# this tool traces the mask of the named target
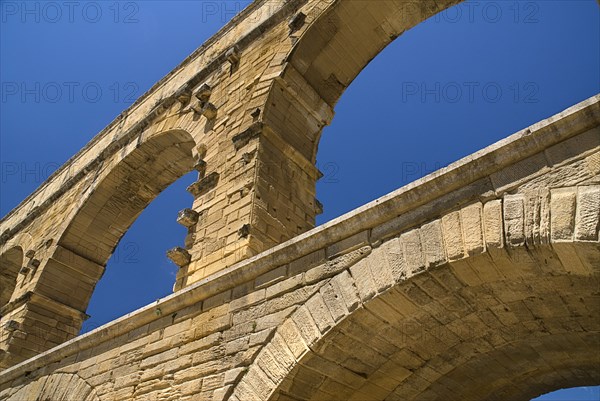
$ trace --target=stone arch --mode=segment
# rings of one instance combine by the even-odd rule
[[[60,228],[61,235],[39,257],[42,262],[22,277],[31,282],[29,289],[22,294],[3,311],[14,326],[10,331],[3,328],[1,341],[5,351],[0,357],[0,366],[9,366],[64,342],[76,336],[87,316],[85,312],[94,289],[103,274],[105,266],[122,237],[143,210],[169,185],[193,169],[195,164],[194,151],[196,143],[187,131],[180,129],[172,129],[151,135],[142,136],[125,146],[111,158],[106,161],[90,179],[79,197],[79,205],[65,221],[64,228]]]
[[[558,388],[600,384],[600,357],[592,351],[600,345],[600,333],[597,289],[600,282],[600,245],[598,241],[600,187],[594,184],[512,195],[469,205],[382,242],[364,258],[327,281],[316,294],[300,307],[280,326],[235,387],[230,400],[302,400],[339,399],[380,401],[446,399],[483,400],[525,400]]]
[[[42,401],[99,401],[100,399],[95,390],[92,386],[76,374],[62,373],[56,373],[51,375],[41,377],[21,388],[8,398],[7,401],[39,400]]]
[[[332,122],[335,104],[349,85],[374,57],[407,29],[460,1],[456,0],[406,2],[394,0],[373,2],[367,0],[349,1],[337,0],[333,1],[309,1],[303,4],[287,22],[285,42],[288,47],[282,56],[274,57],[267,71],[275,71],[265,99],[245,119],[249,126],[233,138],[235,147],[240,153],[256,149],[257,171],[253,186],[255,201],[253,213],[257,221],[263,221],[267,224],[251,223],[250,231],[260,250],[267,250],[316,226],[316,216],[322,212],[322,205],[316,198],[316,183],[324,175],[315,167],[319,141],[323,128]],[[247,146],[257,138],[258,145]],[[299,221],[295,220],[295,214],[303,216]],[[265,230],[264,225],[274,228]]]
[[[436,1],[430,0],[410,2],[393,0],[374,3],[367,0],[318,2],[304,9],[306,22],[304,27],[292,35],[296,41],[287,58],[285,68],[279,80],[275,82],[266,103],[264,120],[269,127],[285,127],[285,136],[289,143],[308,160],[315,162],[319,139],[324,126],[330,123],[334,114],[332,110],[344,92],[361,71],[386,47],[404,32],[445,9],[461,2],[461,0],[450,0]]]
[[[85,311],[95,285],[103,273],[104,267],[124,234],[139,215],[160,193],[176,180],[192,170],[194,165],[193,150],[196,142],[186,130],[173,129],[148,137],[141,143],[132,143],[125,147],[117,159],[109,161],[87,189],[75,214],[69,221],[58,241],[53,255],[46,264],[36,288],[39,292],[81,312]],[[66,288],[61,288],[61,280]]]
[[[23,265],[23,260],[24,256],[22,248],[19,246],[14,246],[9,248],[0,255],[0,310],[9,302],[15,289],[19,272]]]

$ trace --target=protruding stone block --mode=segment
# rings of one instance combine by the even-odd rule
[[[600,216],[600,186],[596,185],[594,186],[584,186],[578,188],[577,211],[575,219],[575,237],[577,240],[590,241],[598,241],[598,231]]]
[[[205,117],[210,120],[216,117],[217,113],[217,108],[212,103],[200,101],[197,101],[189,107],[196,113]]]
[[[182,225],[188,228],[193,226],[198,222],[199,214],[199,213],[191,209],[187,208],[182,210],[178,213],[177,222]]]
[[[217,115],[217,110],[216,106],[211,103],[207,102],[205,103],[204,103],[201,110],[201,114],[208,119],[214,119]]]
[[[174,94],[175,99],[184,106],[188,104],[191,99],[191,89],[188,83],[181,88]]]
[[[193,168],[199,173],[199,177],[202,178],[204,178],[206,171],[207,163],[203,160],[202,159],[198,159],[194,165]]]
[[[202,102],[207,102],[210,97],[212,93],[212,89],[211,86],[206,83],[205,83],[201,85],[201,86],[194,94],[195,97]]]
[[[13,332],[19,329],[20,327],[20,323],[14,320],[9,320],[5,323],[4,328],[4,329],[10,332]]]
[[[30,259],[34,258],[35,254],[35,250],[28,250],[25,254],[26,257]]]
[[[323,214],[324,208],[323,210],[323,205],[319,200],[315,198],[315,214],[317,215],[319,215]]]
[[[202,196],[215,187],[218,182],[219,174],[215,172],[208,175],[200,180],[188,186],[187,191],[191,193],[195,198]]]
[[[238,46],[234,46],[228,50],[225,55],[226,58],[229,63],[233,66],[237,65],[239,62],[241,57],[240,54],[239,49],[236,47]]]
[[[177,265],[180,267],[184,266],[190,263],[191,257],[187,250],[178,246],[167,251],[167,257]]]

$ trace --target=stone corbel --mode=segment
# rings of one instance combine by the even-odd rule
[[[167,251],[167,257],[174,263],[180,267],[186,266],[191,260],[191,256],[187,250],[181,247],[176,247]]]
[[[197,198],[205,194],[216,186],[219,178],[219,173],[213,172],[196,182],[190,185],[186,190],[191,193],[196,198]]]
[[[185,227],[189,228],[192,227],[197,224],[199,217],[199,213],[191,209],[187,208],[182,210],[178,213],[177,222]]]
[[[240,54],[239,49],[236,47],[238,46],[234,46],[229,49],[228,50],[225,55],[226,59],[231,65],[232,67],[236,67],[239,64],[240,60]]]

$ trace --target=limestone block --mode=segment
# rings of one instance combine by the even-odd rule
[[[471,256],[483,252],[485,248],[484,245],[482,218],[482,207],[481,203],[476,203],[460,210],[461,221],[461,225],[463,232],[463,239],[466,253]]]
[[[353,265],[371,253],[371,246],[364,246],[360,248],[341,255],[309,270],[305,273],[304,278],[306,283],[312,283],[317,282],[334,275],[341,271],[346,269]]]
[[[372,298],[376,295],[377,291],[377,287],[374,280],[372,276],[371,270],[367,262],[364,258],[350,268],[350,271],[361,299],[363,302],[368,300]]]
[[[367,264],[371,272],[371,276],[376,286],[377,292],[382,292],[396,284],[396,280],[391,267],[388,262],[387,256],[385,250],[380,247],[373,250],[367,259]]]
[[[311,346],[321,335],[319,329],[316,324],[311,315],[306,305],[302,305],[293,315],[292,318],[294,322],[298,328],[307,346]]]
[[[285,321],[279,328],[278,331],[296,360],[298,360],[308,351],[308,347],[302,337],[300,331],[292,319],[290,318]]]
[[[193,226],[198,222],[199,214],[199,213],[191,209],[187,208],[182,210],[178,213],[177,222],[185,227],[189,228]]]
[[[326,252],[327,258],[331,258],[339,255],[353,250],[357,248],[365,246],[369,243],[369,232],[370,231],[366,230],[344,239],[327,247]]]
[[[211,96],[213,90],[211,86],[207,83],[203,83],[194,94],[195,97],[199,100],[203,102],[206,102]]]
[[[257,358],[255,363],[241,381],[246,382],[264,399],[268,399],[269,393],[275,389],[275,383],[282,381],[288,371],[281,365],[282,361],[278,360],[276,356],[272,353],[273,347],[270,343],[262,351]]]
[[[320,333],[324,333],[334,326],[335,322],[320,293],[316,293],[306,302],[306,306],[314,321],[319,329]]]
[[[346,306],[345,302],[342,296],[338,291],[337,286],[333,286],[330,282],[321,287],[319,291],[322,297],[324,302],[328,309],[334,321],[335,322],[339,321],[348,314],[348,310]]]
[[[191,257],[187,250],[178,246],[167,251],[167,257],[174,263],[180,267],[182,267],[190,263]]]
[[[227,51],[225,55],[226,58],[229,63],[233,66],[233,65],[237,65],[239,62],[241,57],[240,52],[237,46],[234,46],[227,50]]]
[[[407,278],[422,271],[425,269],[425,260],[422,252],[421,237],[418,229],[414,229],[401,235],[402,253],[406,262],[407,270]]]
[[[487,248],[493,247],[494,248],[502,248],[504,244],[503,211],[502,213],[502,200],[498,199],[496,200],[492,200],[485,203],[483,209],[483,215],[484,233],[486,245]]]
[[[219,175],[217,172],[213,172],[196,182],[188,186],[187,191],[191,193],[195,198],[197,198],[207,193],[211,190],[215,188],[219,180]]]
[[[563,188],[553,189],[551,192],[550,212],[552,217],[551,222],[551,235],[552,241],[572,241],[574,232],[576,205],[576,189],[572,187],[570,188]]]
[[[598,229],[600,228],[600,186],[582,186],[577,188],[577,208],[575,220],[575,239],[586,241],[599,241]]]
[[[442,217],[443,237],[446,250],[449,260],[452,261],[460,259],[464,257],[465,253],[464,249],[462,229],[461,225],[460,212],[456,211],[457,212],[452,212]]]
[[[436,220],[422,226],[419,231],[423,248],[423,252],[426,268],[432,267],[444,263],[446,260],[446,253],[444,247],[444,243],[442,235],[442,226],[440,220]]]
[[[244,379],[254,390],[261,400],[267,400],[272,391],[275,389],[275,385],[272,379],[259,366],[255,366],[249,370]]]
[[[520,246],[525,243],[524,224],[524,204],[522,195],[505,195],[503,204],[504,214],[504,222],[506,239],[506,243],[512,246]]]

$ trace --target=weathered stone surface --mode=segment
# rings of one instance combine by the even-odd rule
[[[444,242],[447,254],[450,261],[457,260],[463,258],[465,254],[463,238],[460,215],[460,212],[456,211],[445,215],[442,219],[442,223],[444,238]],[[501,222],[501,214],[500,217],[500,224]]]
[[[576,226],[575,237],[578,240],[598,241],[598,235],[600,227],[600,186],[596,185],[597,186],[583,186],[578,188],[577,199],[577,212],[575,218],[575,228]]]
[[[510,196],[508,195],[504,197],[503,203],[505,220],[504,227],[505,227],[506,243],[512,246],[519,246],[523,245],[525,241],[524,214],[523,195],[518,195]]]
[[[1,220],[0,365],[0,400],[49,399],[78,400],[280,400],[317,399],[382,400],[455,399],[488,400],[528,399],[559,386],[599,384],[597,346],[600,336],[598,300],[600,201],[597,134],[600,123],[599,96],[595,97],[312,231],[320,206],[314,195],[320,173],[313,163],[321,129],[333,119],[333,105],[361,69],[397,35],[455,2],[423,0],[418,5],[399,2],[334,2],[308,1],[256,2],[144,96],[21,204]],[[189,230],[184,245],[172,254],[179,268],[174,294],[76,339],[88,300],[116,244],[139,213],[171,182],[197,168],[200,180],[190,188],[196,198],[178,219]]]
[[[565,240],[572,240],[574,232],[576,197],[576,191],[572,188],[551,190],[551,199],[550,212],[552,217],[551,232],[552,240],[556,241]]]

